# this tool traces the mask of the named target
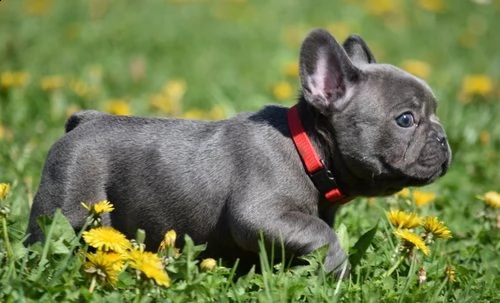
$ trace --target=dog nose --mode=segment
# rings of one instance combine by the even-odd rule
[[[441,134],[438,134],[436,137],[436,139],[440,144],[442,147],[446,149],[447,147],[447,140],[445,136]]]

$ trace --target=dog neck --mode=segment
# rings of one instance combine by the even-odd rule
[[[334,144],[331,140],[327,140],[328,137],[324,136],[324,131],[329,131],[317,127],[316,122],[312,125],[315,132],[312,132],[312,128],[307,123],[304,125],[303,121],[321,122],[311,116],[315,112],[304,106],[306,102],[300,102],[288,110],[288,123],[294,144],[299,154],[304,165],[305,170],[320,193],[323,198],[332,203],[345,203],[351,200],[340,188],[336,180],[335,173],[330,170],[334,152]],[[317,148],[320,146],[326,146],[326,148]],[[312,143],[315,141],[324,141],[320,142]]]

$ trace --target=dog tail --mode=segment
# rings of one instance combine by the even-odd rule
[[[97,118],[105,115],[106,114],[93,110],[85,110],[73,114],[69,117],[65,124],[65,130],[67,134],[69,132],[78,126],[89,121],[93,120]]]

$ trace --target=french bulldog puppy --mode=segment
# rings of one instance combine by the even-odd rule
[[[451,153],[444,130],[436,115],[436,99],[426,83],[402,70],[388,64],[377,64],[370,50],[359,36],[350,36],[341,47],[326,30],[318,29],[311,32],[302,44],[300,55],[300,72],[301,90],[297,105],[292,109],[276,106],[268,106],[258,112],[241,114],[229,119],[216,122],[119,116],[90,111],[78,112],[67,121],[65,134],[50,150],[31,212],[28,230],[30,243],[42,240],[43,235],[35,220],[39,215],[52,215],[59,207],[77,231],[83,226],[87,212],[79,203],[110,200],[116,209],[103,219],[132,239],[139,228],[145,230],[147,249],[156,250],[166,230],[175,229],[179,235],[189,234],[196,243],[207,243],[206,253],[214,257],[247,261],[257,256],[259,239],[262,233],[267,244],[282,243],[287,255],[303,255],[328,244],[325,269],[339,275],[346,272],[348,261],[332,228],[335,213],[342,203],[357,196],[380,196],[392,194],[407,186],[418,186],[431,183],[446,172],[451,160]],[[310,170],[311,162],[320,165],[316,172]]]

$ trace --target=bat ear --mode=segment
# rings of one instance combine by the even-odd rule
[[[341,109],[347,101],[347,92],[354,83],[358,81],[361,75],[361,71],[354,66],[344,49],[335,39],[331,34],[321,28],[313,31],[307,36],[302,45],[300,55],[300,73],[302,93],[305,100],[319,110],[322,114],[327,115],[335,110]]]
[[[355,64],[367,64],[376,63],[375,57],[369,48],[366,43],[360,36],[356,35],[352,35],[347,38],[343,44],[344,48],[351,60]]]

